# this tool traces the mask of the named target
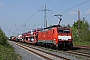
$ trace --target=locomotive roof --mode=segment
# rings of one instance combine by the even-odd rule
[[[47,29],[55,27],[61,27],[61,25],[54,25],[50,26],[42,29]]]
[[[66,27],[60,27],[62,28],[58,27],[58,29],[71,29]]]
[[[54,26],[50,26],[42,29],[48,29],[56,27],[56,28],[61,29],[69,29],[71,28],[63,27],[60,25],[52,25]]]

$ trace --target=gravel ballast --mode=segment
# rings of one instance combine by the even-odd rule
[[[15,49],[16,53],[20,54],[20,55],[22,58],[22,60],[44,60],[42,58],[38,56],[38,58],[35,54],[28,52],[30,51],[24,50],[26,49],[21,48],[9,41],[7,41],[11,44],[9,45],[13,45],[11,46]]]

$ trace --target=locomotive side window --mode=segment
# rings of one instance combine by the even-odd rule
[[[66,34],[70,33],[70,30],[64,30],[64,33],[68,33]]]
[[[53,32],[54,34],[54,29]]]
[[[58,33],[63,33],[63,30],[58,30]]]

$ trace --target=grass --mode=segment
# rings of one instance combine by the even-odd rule
[[[90,46],[90,41],[73,41],[73,44],[76,46]]]
[[[16,53],[15,53],[14,49],[10,46],[6,46],[0,45],[0,60],[21,60],[21,57]]]

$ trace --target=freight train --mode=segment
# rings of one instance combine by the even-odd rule
[[[47,46],[51,48],[55,47],[53,48],[59,48],[63,47],[68,48],[72,48],[73,47],[72,38],[72,30],[69,28],[62,27],[59,25],[54,25],[46,28],[41,28],[35,29],[25,33],[23,33],[21,39],[19,39],[20,42],[24,42],[32,44],[38,44],[43,46]],[[18,38],[17,37],[17,39],[18,39]],[[15,39],[14,38],[14,40],[15,40]]]

